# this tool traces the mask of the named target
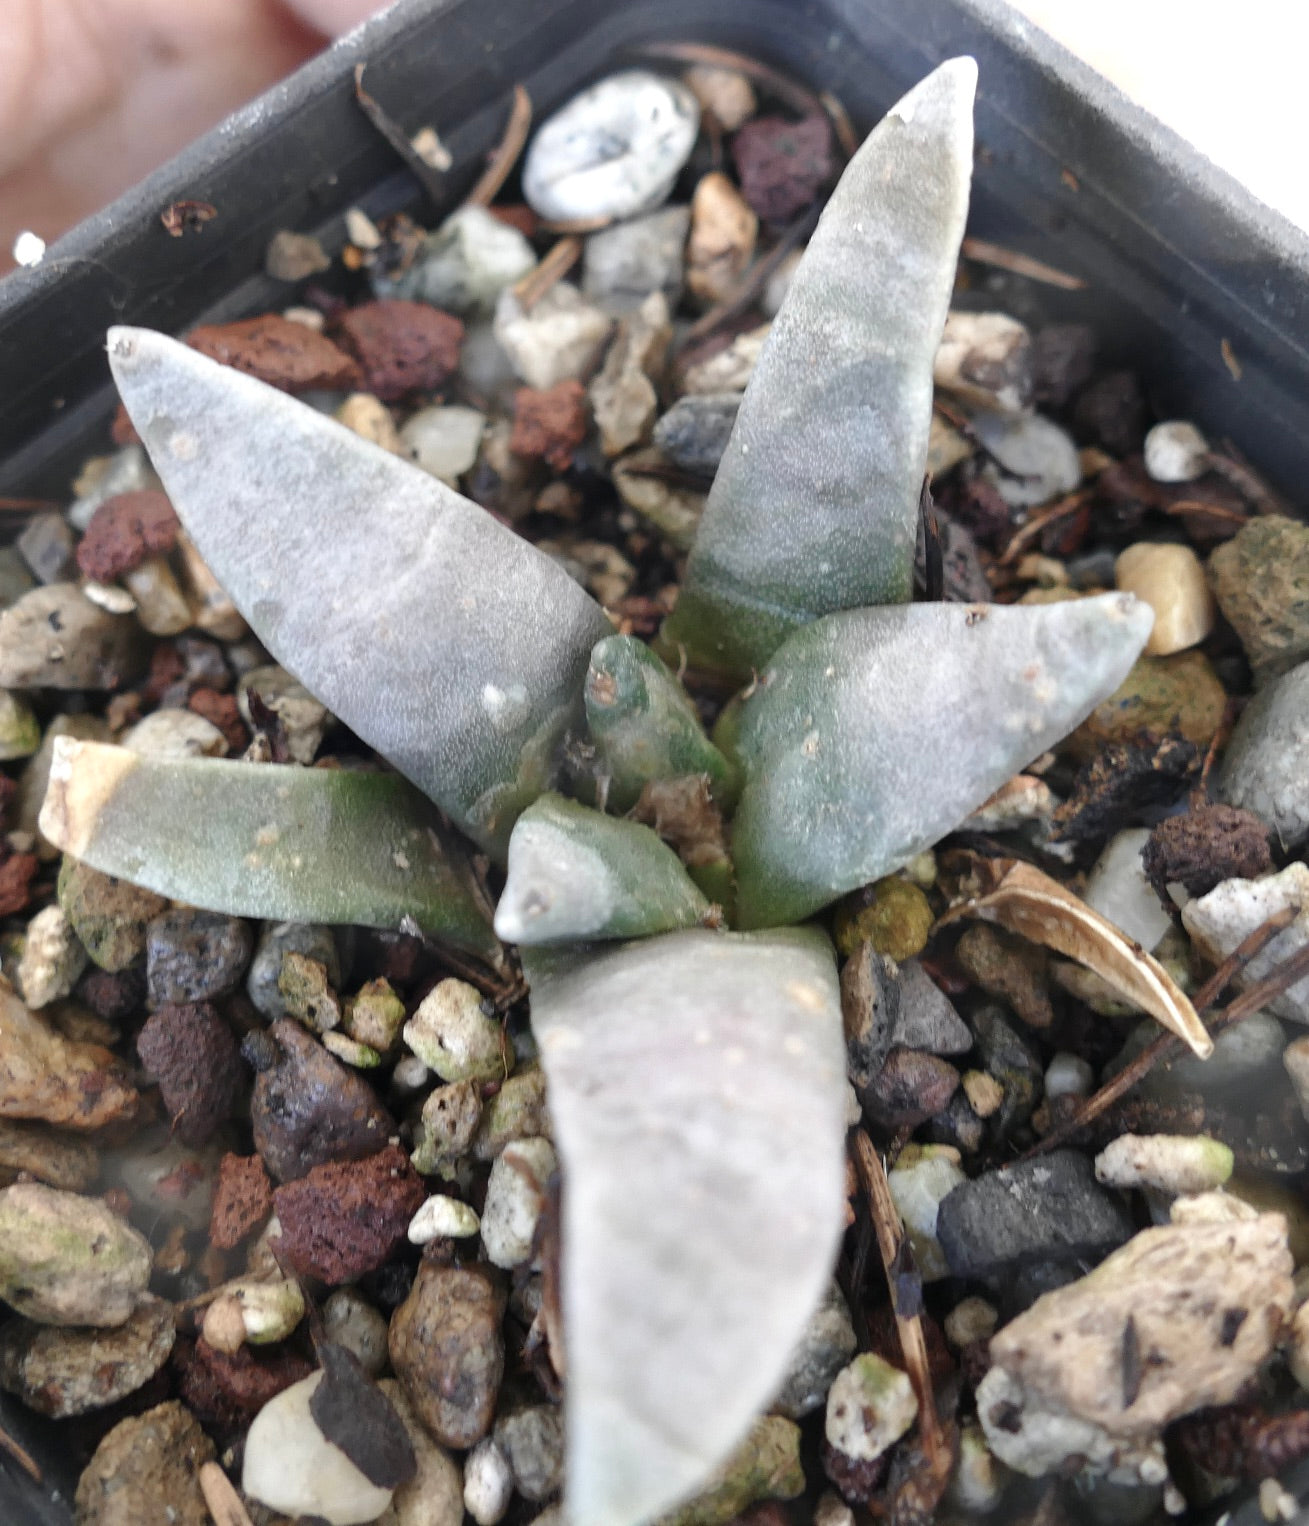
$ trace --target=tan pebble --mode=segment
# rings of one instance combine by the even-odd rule
[[[1135,594],[1155,610],[1155,624],[1144,651],[1149,655],[1168,655],[1196,645],[1212,632],[1216,610],[1201,562],[1190,547],[1176,544],[1140,542],[1128,547],[1118,557],[1114,568],[1117,589]]]
[[[734,132],[756,113],[757,103],[754,91],[746,76],[734,70],[706,65],[694,65],[683,75],[685,82],[697,98],[703,111],[711,113],[725,132]]]
[[[1279,1521],[1292,1522],[1299,1514],[1299,1506],[1296,1497],[1287,1491],[1278,1480],[1270,1478],[1262,1481],[1259,1487],[1258,1496],[1260,1510],[1265,1520],[1274,1523]]]
[[[369,393],[353,393],[336,410],[335,416],[337,420],[362,438],[392,453],[408,458],[409,454],[389,410],[381,400]]]
[[[1004,1089],[995,1078],[986,1073],[974,1070],[966,1072],[962,1079],[963,1089],[974,1111],[979,1118],[987,1119],[998,1110],[1004,1099]]]
[[[687,250],[687,285],[693,294],[708,305],[724,300],[734,288],[753,257],[758,232],[758,218],[727,175],[715,171],[703,176],[697,185],[691,202],[692,220]]]
[[[1177,1224],[1217,1224],[1251,1220],[1258,1217],[1258,1209],[1218,1187],[1213,1190],[1179,1196],[1170,1206],[1170,1222]]]
[[[963,1299],[946,1317],[944,1323],[944,1332],[948,1341],[957,1349],[961,1349],[979,1340],[987,1339],[993,1334],[999,1323],[999,1314],[995,1307],[986,1300],[976,1295]]]

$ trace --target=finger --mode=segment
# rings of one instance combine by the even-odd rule
[[[385,8],[389,0],[282,0],[287,8],[303,22],[328,37],[337,37]]]

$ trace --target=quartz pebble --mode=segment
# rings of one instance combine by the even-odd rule
[[[1226,748],[1219,778],[1219,795],[1230,805],[1252,811],[1267,826],[1283,849],[1297,849],[1309,836],[1309,663],[1304,663],[1266,685],[1247,705]]]
[[[465,1460],[464,1471],[463,1504],[478,1526],[496,1526],[507,1513],[514,1489],[514,1477],[508,1459],[492,1437],[486,1437],[474,1447]]]
[[[29,1319],[48,1325],[112,1327],[128,1321],[148,1283],[152,1264],[149,1242],[101,1201],[33,1183],[19,1183],[0,1191],[0,1297]]]
[[[438,1238],[463,1238],[477,1235],[480,1230],[480,1217],[467,1203],[438,1193],[428,1198],[416,1212],[408,1227],[408,1239],[412,1244],[421,1245]]]
[[[1077,488],[1082,478],[1077,446],[1064,429],[1040,415],[979,412],[970,420],[973,431],[991,458],[984,470],[983,478],[993,484],[1007,503],[1016,508],[1036,508]]]
[[[1006,413],[1020,413],[1031,405],[1034,387],[1032,336],[1025,325],[1004,313],[949,312],[934,363],[934,384],[975,407]]]
[[[1156,948],[1173,923],[1146,877],[1141,855],[1150,835],[1150,830],[1133,828],[1119,833],[1110,839],[1090,873],[1083,895],[1085,902],[1149,952]]]
[[[379,1518],[379,1526],[462,1526],[464,1482],[458,1461],[428,1435],[401,1384],[393,1379],[386,1379],[378,1385],[394,1407],[407,1432],[417,1463],[415,1476],[395,1491],[390,1509]]]
[[[1143,448],[1145,469],[1152,479],[1162,483],[1180,483],[1192,481],[1204,474],[1209,465],[1209,445],[1195,425],[1185,420],[1169,420],[1154,425],[1146,435]]]
[[[1271,939],[1235,979],[1238,986],[1243,989],[1267,976],[1273,968],[1309,942],[1309,867],[1294,861],[1279,873],[1257,880],[1227,879],[1205,896],[1191,900],[1183,909],[1181,920],[1202,954],[1216,965],[1233,952],[1240,942],[1275,913],[1291,907],[1299,913],[1289,927]],[[1309,977],[1305,977],[1268,1003],[1268,1012],[1293,1021],[1309,1024]]]
[[[87,955],[62,907],[54,905],[43,908],[28,924],[16,974],[17,983],[25,1003],[32,1009],[39,1009],[69,995],[86,965]]]
[[[886,1175],[891,1195],[903,1221],[923,1282],[937,1281],[950,1276],[950,1268],[936,1234],[941,1201],[967,1177],[960,1167],[957,1151],[942,1145],[927,1145],[909,1166],[898,1165]]]
[[[1133,594],[1151,606],[1156,617],[1153,628],[1144,650],[1149,655],[1167,655],[1192,647],[1207,637],[1214,626],[1215,608],[1202,565],[1190,546],[1160,542],[1137,542],[1120,553],[1115,564],[1115,587]]]
[[[17,1318],[0,1329],[0,1385],[37,1412],[58,1419],[105,1407],[140,1389],[162,1367],[172,1349],[176,1335],[171,1304],[146,1294],[124,1324],[111,1329],[45,1327]]]
[[[836,1375],[855,1353],[857,1341],[848,1305],[838,1286],[833,1282],[810,1318],[791,1358],[786,1378],[769,1408],[797,1421],[822,1405]]]
[[[720,128],[727,133],[735,132],[756,113],[757,105],[755,94],[748,78],[736,70],[710,65],[694,65],[685,72],[683,78],[698,100],[703,111],[712,115]]]
[[[1104,1185],[1121,1189],[1148,1188],[1178,1194],[1203,1192],[1220,1186],[1230,1178],[1234,1163],[1233,1153],[1228,1146],[1205,1136],[1183,1136],[1123,1134],[1110,1142],[1095,1159],[1095,1178]]]
[[[64,516],[57,512],[33,515],[17,538],[16,545],[38,582],[48,584],[75,578],[73,531]]]
[[[910,1428],[917,1416],[918,1405],[909,1376],[874,1353],[862,1353],[836,1376],[827,1398],[825,1433],[828,1443],[845,1456],[859,1462],[875,1461]]]
[[[615,456],[648,438],[659,405],[655,383],[659,379],[672,335],[667,299],[659,292],[653,292],[633,315],[621,322],[601,370],[589,386],[589,396],[605,455]]]
[[[507,355],[516,375],[527,385],[543,390],[567,380],[583,380],[595,369],[612,328],[612,319],[571,284],[560,280],[527,311],[509,288],[498,299],[494,322],[494,334]]]
[[[563,1413],[556,1405],[538,1404],[503,1415],[497,1420],[493,1433],[493,1440],[508,1461],[518,1493],[528,1500],[540,1501],[556,1493],[562,1484],[564,1461]]]
[[[1063,1096],[1083,1097],[1091,1095],[1095,1080],[1095,1074],[1091,1064],[1081,1057],[1061,1050],[1053,1056],[1045,1071],[1044,1092],[1048,1100]]]
[[[524,1139],[507,1144],[492,1166],[481,1217],[481,1237],[488,1259],[495,1265],[505,1268],[519,1267],[531,1257],[538,1221],[545,1205],[549,1179],[557,1168],[557,1158],[552,1145],[546,1139]]]
[[[0,614],[0,687],[112,690],[126,686],[141,668],[142,647],[140,626],[128,616],[109,613],[88,600],[76,583],[57,583],[32,589]]]
[[[728,299],[753,258],[758,230],[758,218],[732,181],[723,173],[715,171],[701,177],[692,196],[690,234],[686,251],[687,268],[686,281],[691,294],[707,307]]]
[[[373,1485],[339,1447],[326,1440],[313,1418],[309,1404],[324,1375],[319,1371],[283,1390],[262,1407],[251,1426],[245,1442],[241,1488],[246,1495],[288,1516],[310,1515],[322,1518],[332,1526],[351,1526],[376,1520],[391,1502],[393,1491]]]
[[[737,416],[742,394],[736,391],[688,395],[678,400],[657,422],[654,429],[654,442],[671,461],[685,470],[709,477],[716,473]]]
[[[474,467],[487,425],[486,416],[477,410],[460,405],[426,407],[413,414],[400,431],[401,444],[420,468],[452,486],[456,485],[458,478]]]
[[[502,1298],[486,1271],[455,1266],[443,1267],[423,1260],[408,1296],[392,1317],[389,1338],[390,1360],[417,1415],[434,1438],[444,1446],[470,1448],[489,1433],[504,1365],[504,1349],[501,1328]]]
[[[604,217],[629,218],[657,207],[666,199],[683,164],[690,154],[699,128],[699,106],[694,94],[680,82],[645,71],[631,70],[611,75],[575,96],[540,127],[529,145],[523,171],[523,195],[540,217],[557,220]]]
[[[228,742],[222,731],[206,719],[190,710],[166,708],[155,711],[138,722],[123,736],[121,745],[140,756],[157,759],[180,759],[198,757],[225,757],[228,751]]]
[[[151,557],[123,574],[122,582],[134,602],[137,621],[145,631],[160,638],[179,634],[193,624],[192,609],[168,561],[161,557]]]
[[[582,291],[586,297],[614,316],[621,316],[634,310],[654,294],[661,294],[671,309],[682,296],[684,273],[684,252],[691,213],[686,206],[673,206],[599,230],[586,238],[583,255]]]
[[[201,1467],[215,1459],[215,1447],[188,1409],[176,1401],[171,1401],[123,1420],[104,1436],[78,1482],[74,1501],[76,1526],[206,1526],[213,1524],[199,1481]]]
[[[517,281],[536,265],[536,255],[524,234],[481,206],[470,204],[458,208],[435,230],[427,235],[410,267],[398,277],[374,276],[374,288],[378,296],[419,300],[464,318],[492,313],[500,292]]]
[[[403,1029],[405,1043],[431,1069],[446,1082],[503,1078],[512,1063],[512,1051],[504,1039],[499,1023],[483,1010],[481,993],[465,982],[452,978],[441,981],[424,999]]]
[[[386,1319],[354,1286],[346,1286],[333,1291],[323,1305],[323,1325],[327,1339],[342,1346],[355,1356],[364,1372],[375,1379],[386,1368],[388,1357],[387,1346],[388,1328]]]

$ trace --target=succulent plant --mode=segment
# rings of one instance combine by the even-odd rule
[[[1151,612],[1128,595],[1037,608],[908,603],[932,398],[934,364],[968,205],[975,64],[947,62],[894,107],[851,161],[819,223],[754,372],[657,652],[615,632],[603,610],[549,558],[460,494],[292,399],[156,333],[116,328],[109,357],[123,400],[189,535],[269,652],[409,782],[373,772],[127,758],[117,748],[60,742],[41,828],[90,866],[230,914],[415,927],[489,965],[512,957],[497,944],[471,850],[507,872],[493,928],[518,946],[564,1171],[562,1303],[567,1354],[567,1508],[573,1526],[628,1526],[653,1519],[703,1487],[783,1381],[794,1347],[833,1270],[844,1210],[845,1063],[835,957],[827,933],[809,920],[844,894],[891,873],[959,822],[1119,685],[1150,633]],[[618,814],[689,780],[703,809],[731,814],[734,908],[723,847],[679,857],[647,826]],[[673,666],[741,691],[709,741]]]

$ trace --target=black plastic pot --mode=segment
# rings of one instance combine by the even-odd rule
[[[969,231],[1039,257],[1087,281],[1082,292],[1041,292],[1044,313],[1093,322],[1110,352],[1140,374],[1160,414],[1182,413],[1235,444],[1297,503],[1309,463],[1309,240],[997,0],[571,0],[402,0],[383,17],[362,27],[51,248],[41,266],[0,281],[0,495],[63,497],[81,460],[106,448],[106,422],[114,404],[102,347],[107,325],[127,321],[172,332],[285,304],[287,289],[261,273],[266,242],[281,227],[317,233],[330,250],[343,242],[342,213],[357,204],[376,217],[407,206],[429,221],[437,214],[353,102],[353,68],[368,65],[367,86],[410,131],[431,123],[454,154],[447,205],[455,206],[502,129],[513,84],[527,85],[539,119],[584,82],[624,62],[626,51],[656,39],[699,39],[749,52],[838,95],[861,129],[946,56],[969,52],[979,60],[978,155]],[[37,1489],[0,1453],[0,1522],[66,1526],[76,1472],[59,1437],[0,1396],[0,1423],[39,1456],[48,1485]],[[170,238],[159,215],[180,199],[212,203],[218,215],[198,232]],[[1021,282],[1002,302],[1022,301]]]

